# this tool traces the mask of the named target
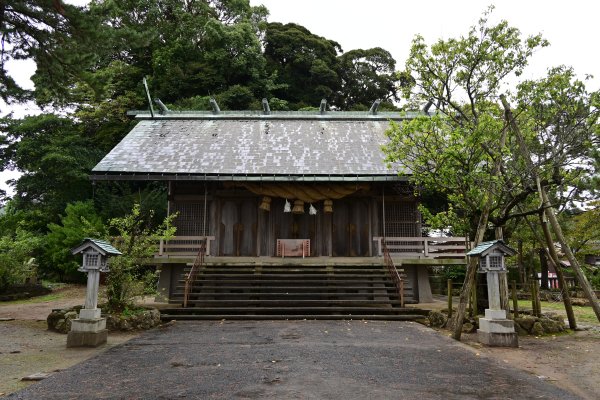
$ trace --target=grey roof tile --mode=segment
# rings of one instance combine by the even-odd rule
[[[385,164],[381,146],[387,142],[385,134],[388,124],[382,121],[306,120],[243,120],[143,120],[93,169],[93,173],[157,173],[206,174],[325,175],[396,175],[395,171],[389,170]]]

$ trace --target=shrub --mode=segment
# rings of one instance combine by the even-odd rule
[[[108,309],[114,312],[121,312],[127,308],[132,308],[134,298],[152,292],[156,286],[157,273],[148,266],[157,250],[160,239],[168,240],[174,235],[175,229],[171,223],[175,215],[171,215],[164,219],[160,225],[154,228],[149,224],[154,215],[152,211],[143,216],[139,204],[135,204],[130,214],[124,217],[112,219],[109,223],[110,228],[117,235],[112,240],[113,245],[124,254],[120,256],[112,258],[109,266],[110,270],[106,280],[108,303]]]
[[[32,255],[39,246],[41,242],[40,238],[27,231],[17,228],[15,235],[7,235],[0,237],[0,292],[4,291],[7,287],[14,284],[23,283],[26,277],[35,274],[36,262]]]

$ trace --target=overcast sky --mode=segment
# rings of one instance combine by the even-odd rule
[[[469,27],[475,24],[492,1],[460,0],[401,1],[385,0],[251,0],[252,5],[264,4],[270,12],[269,20],[283,23],[294,22],[304,26],[313,33],[339,42],[344,51],[360,48],[381,47],[391,52],[397,63],[397,68],[402,70],[414,35],[421,34],[429,44],[440,38],[458,37],[467,34]],[[595,76],[588,84],[589,89],[600,90],[600,54],[598,42],[600,38],[600,2],[596,0],[547,1],[533,0],[503,0],[498,2],[490,20],[497,21],[504,19],[521,30],[522,34],[526,36],[542,33],[551,45],[535,54],[523,78],[541,78],[549,67],[564,64],[573,66],[581,78],[588,73]],[[11,64],[11,71],[24,87],[33,87],[28,77],[35,71],[35,65],[25,61]],[[10,107],[0,104],[1,115],[12,110],[17,117],[37,112],[35,107]],[[6,189],[5,180],[10,178],[5,171],[0,176],[0,187]],[[72,0],[67,3],[86,4],[87,0]]]

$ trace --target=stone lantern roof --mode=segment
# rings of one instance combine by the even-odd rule
[[[81,244],[71,250],[72,254],[77,254],[82,252],[88,249],[88,248],[92,248],[102,255],[104,256],[111,255],[109,256],[117,255],[121,255],[122,253],[106,241],[98,239],[90,238],[85,238]]]
[[[469,256],[474,256],[483,257],[487,255],[492,252],[498,251],[508,256],[516,255],[516,251],[507,245],[505,243],[503,240],[494,240],[492,241],[482,242],[466,254]]]

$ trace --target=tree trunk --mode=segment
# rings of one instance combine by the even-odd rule
[[[542,248],[540,248],[539,250],[538,248],[538,253],[540,261],[541,269],[540,288],[546,290],[547,290],[549,286],[548,283],[548,263],[546,249]]]
[[[473,257],[468,260],[467,269],[465,279],[461,290],[459,302],[455,316],[451,321],[450,325],[453,330],[452,337],[456,340],[460,340],[462,332],[462,328],[467,306],[470,298],[471,290],[475,283],[478,266],[478,257]],[[483,241],[484,235],[487,227],[489,215],[493,201],[491,190],[487,195],[485,202],[478,224],[474,240],[474,247]],[[505,130],[502,135],[500,148],[504,147],[504,143],[506,132]],[[500,166],[498,162],[493,175],[496,177],[500,170]]]
[[[526,272],[524,268],[523,253],[523,241],[519,239],[518,242],[518,269],[519,273],[520,283],[525,284],[527,283],[527,279]]]
[[[500,296],[501,308],[507,312],[507,318],[510,318],[510,297],[507,277],[508,273],[506,272],[499,275],[499,288]],[[499,226],[495,228],[495,238],[498,240],[503,240],[503,227]]]
[[[555,267],[559,282],[562,297],[569,324],[570,329],[576,329],[577,327],[569,292],[560,264],[560,263],[549,228],[546,221],[541,214],[540,216],[540,220],[544,234],[545,239],[547,244],[550,257]]]
[[[599,322],[600,320],[600,305],[597,297],[570,248],[567,243],[557,219],[551,206],[545,190],[542,188],[541,193],[546,215],[552,226],[554,232],[561,246],[562,251],[565,253],[570,264],[573,269],[586,297],[590,303]]]
[[[510,106],[503,95],[500,95],[501,100],[512,129],[516,136],[522,156],[527,164],[536,183],[546,217],[550,222],[557,239],[570,264],[573,269],[586,297],[589,301],[597,318],[600,322],[600,306],[598,299],[566,241],[553,209],[551,205],[544,187],[542,186],[538,175],[531,160],[531,154],[527,148],[522,135],[514,119]]]

